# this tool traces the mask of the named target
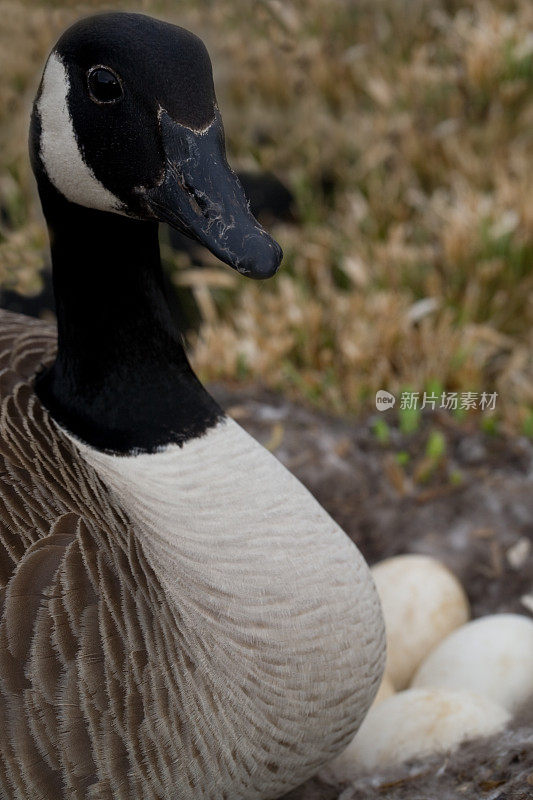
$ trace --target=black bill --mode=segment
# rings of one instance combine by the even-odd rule
[[[142,198],[149,212],[159,220],[167,223],[200,242],[222,261],[241,273],[255,279],[268,278],[275,274],[280,265],[283,254],[281,248],[253,217],[242,186],[226,160],[222,121],[217,109],[215,119],[205,131],[197,132],[174,121],[165,111],[161,111],[160,122],[161,136],[166,159],[166,168],[161,182],[154,188],[141,190]]]

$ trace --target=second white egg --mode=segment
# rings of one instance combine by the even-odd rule
[[[522,615],[510,614],[499,614],[479,618],[455,630],[434,649],[420,667],[411,684],[413,688],[431,688],[435,687],[458,690],[468,690],[484,695],[513,713],[519,709],[533,693],[533,620]]]

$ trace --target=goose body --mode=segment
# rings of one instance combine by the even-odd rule
[[[225,161],[221,126],[206,51],[193,34],[139,15],[113,14],[83,20],[63,35],[48,61],[33,115],[29,149],[51,235],[59,334],[45,324],[0,311],[0,606],[0,796],[9,800],[264,800],[279,797],[306,779],[347,744],[363,720],[380,683],[384,658],[383,620],[368,567],[355,546],[300,483],[218,407],[191,371],[163,295],[157,239],[157,220],[169,221],[199,240],[231,266],[255,278],[274,273],[282,256],[277,246],[251,216],[238,182]],[[174,84],[164,74],[169,63]]]

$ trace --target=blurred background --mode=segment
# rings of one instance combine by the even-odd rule
[[[243,177],[258,213],[283,246],[286,255],[280,276],[265,284],[249,283],[218,264],[207,253],[161,236],[169,280],[178,287],[193,363],[205,380],[259,381],[296,399],[342,414],[358,415],[374,408],[375,391],[498,392],[495,410],[485,414],[458,408],[455,417],[468,417],[485,430],[533,435],[533,32],[533,4],[528,0],[261,0],[146,0],[140,3],[0,0],[0,280],[5,304],[13,304],[12,291],[31,296],[49,288],[47,239],[29,168],[26,145],[29,111],[46,55],[61,30],[79,16],[110,7],[142,10],[188,27],[205,39],[213,60],[217,93],[226,129],[230,161]]]
[[[217,262],[208,252],[163,228],[160,235],[166,276],[194,367],[229,412],[294,472],[349,534],[371,564],[405,552],[433,556],[450,568],[463,584],[474,617],[505,611],[533,615],[533,1],[525,0],[163,0],[98,2],[0,0],[0,306],[53,318],[48,241],[27,158],[27,122],[45,58],[60,32],[80,16],[109,8],[145,11],[193,30],[205,40],[212,58],[219,104],[225,124],[230,162],[241,177],[256,213],[283,246],[286,255],[279,275],[265,283],[249,282]],[[395,800],[447,800],[451,797],[526,799],[533,784],[533,709],[516,718],[504,736],[463,748],[444,765],[438,758],[415,776],[409,770],[353,783],[348,790],[310,782],[290,800]],[[442,410],[440,398],[455,393],[458,398],[487,394],[495,399],[485,410],[462,403]],[[402,407],[401,393],[438,398],[431,409]],[[376,395],[381,389],[396,395],[395,410],[376,409]]]

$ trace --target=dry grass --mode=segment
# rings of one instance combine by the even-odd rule
[[[148,0],[133,6],[189,26],[205,38],[214,58],[217,87],[233,163],[241,168],[274,170],[295,192],[301,223],[275,230],[287,254],[282,274],[269,284],[251,284],[237,278],[190,275],[205,319],[193,348],[193,361],[204,377],[253,377],[339,411],[358,412],[370,406],[377,388],[397,391],[408,385],[419,391],[434,383],[453,391],[499,391],[497,412],[506,428],[533,430],[533,4],[528,0],[381,0],[237,0],[199,1]],[[31,292],[45,252],[45,236],[30,188],[24,141],[28,106],[45,53],[58,31],[77,15],[109,4],[0,0],[0,202],[6,210],[0,231],[0,279]]]

